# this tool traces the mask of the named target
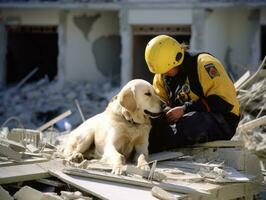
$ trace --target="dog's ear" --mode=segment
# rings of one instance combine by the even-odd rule
[[[122,90],[118,96],[118,98],[120,105],[127,109],[128,111],[133,112],[137,109],[136,101],[135,100],[134,93],[132,88],[128,88],[123,90]]]

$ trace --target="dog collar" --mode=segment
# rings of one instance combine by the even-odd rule
[[[131,124],[135,125],[139,125],[140,123],[135,122],[132,118],[131,120],[126,119],[126,118],[122,113],[123,118],[128,122]]]

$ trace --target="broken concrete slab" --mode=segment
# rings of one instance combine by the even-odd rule
[[[127,200],[145,199],[146,200],[158,200],[157,198],[153,197],[151,193],[149,188],[138,186],[131,185],[127,185],[116,182],[112,182],[103,180],[86,178],[87,177],[74,176],[68,175],[60,171],[54,170],[50,170],[50,173],[54,176],[67,183],[81,190],[89,193],[101,199],[105,200],[110,199],[121,200],[125,200],[125,196]],[[185,196],[182,194],[175,194],[178,196]]]
[[[193,156],[194,163],[189,164],[184,161],[177,161],[177,166],[182,167],[188,167],[192,170],[201,166],[208,164],[205,166],[219,167],[219,165],[224,164],[242,172],[248,173],[254,175],[258,181],[262,181],[262,174],[260,168],[260,163],[258,157],[246,149],[241,147],[227,147],[223,148],[213,147],[209,148],[201,147],[189,149],[188,148],[180,149],[179,150],[186,153],[185,154]],[[164,161],[170,163],[174,161]],[[195,165],[195,168],[190,167]]]
[[[159,187],[155,186],[154,186],[151,191],[152,195],[161,200],[175,200],[184,199],[188,198],[184,195],[184,197],[177,197],[174,195],[166,191]]]
[[[0,167],[0,184],[3,184],[12,183],[38,179],[47,178],[51,176],[48,171],[50,170],[48,169],[61,169],[65,166],[63,166],[62,160],[52,160],[50,161],[41,163],[29,164],[12,166]]]
[[[0,145],[0,154],[5,156],[10,159],[17,161],[20,161],[22,156],[22,154],[18,153],[20,152],[15,151],[8,146],[1,144]]]
[[[8,139],[0,138],[0,145],[2,145],[8,147],[17,152],[24,152],[26,149],[23,145],[19,143]]]
[[[44,169],[37,164],[29,164],[25,165],[12,166],[4,167],[0,167],[0,184],[14,183],[17,182],[32,180],[50,177],[50,175],[48,172],[48,170]]]
[[[18,191],[14,194],[14,198],[17,200],[41,200],[43,196],[43,193],[35,189],[28,186],[25,186],[23,187]]]
[[[0,154],[5,156],[16,161],[20,161],[22,156],[23,155],[19,152],[25,152],[25,147],[19,143],[14,141],[2,138],[0,138]]]
[[[13,197],[11,197],[8,191],[6,191],[0,184],[0,199],[3,200],[13,200]]]
[[[132,185],[134,185],[151,188],[154,186],[158,186],[168,191],[182,193],[191,194],[199,196],[206,196],[210,195],[210,193],[204,190],[202,190],[198,188],[192,187],[189,185],[178,182],[165,182],[147,181],[147,180],[135,177],[131,177],[120,175],[121,176],[116,175],[106,172],[101,172],[93,170],[89,170],[73,168],[64,168],[63,171],[65,173],[71,175],[81,176],[96,179],[104,180],[121,183]]]
[[[43,193],[43,195],[41,199],[42,200],[66,200],[64,199],[59,196],[55,194],[45,193]],[[71,200],[70,198],[69,200]]]
[[[18,191],[14,194],[14,198],[17,200],[63,200],[63,198],[55,194],[47,193],[43,193],[33,188],[28,186],[24,186]],[[71,198],[64,198],[64,199],[68,199],[71,200]]]
[[[259,181],[263,181],[263,177],[261,171],[258,157],[249,151],[245,149],[233,148],[221,148],[216,151],[218,154],[220,159],[225,161],[225,164],[232,167],[237,170],[254,175],[256,180]]]

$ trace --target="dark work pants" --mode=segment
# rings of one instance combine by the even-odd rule
[[[229,140],[234,136],[235,130],[231,129],[223,118],[220,114],[211,113],[207,112],[191,112],[184,115],[174,126],[170,126],[166,120],[165,115],[158,118],[152,120],[152,128],[150,132],[149,141],[149,153],[153,153],[161,151],[168,150],[195,144],[200,143],[217,140]]]

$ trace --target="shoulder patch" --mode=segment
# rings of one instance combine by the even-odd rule
[[[204,65],[204,66],[211,79],[213,79],[215,77],[220,76],[220,75],[219,71],[218,71],[213,63],[211,63]]]

